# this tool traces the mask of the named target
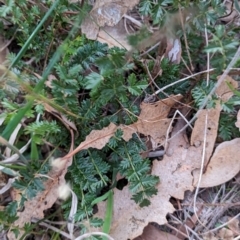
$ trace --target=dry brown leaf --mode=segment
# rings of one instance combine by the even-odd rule
[[[234,19],[235,19],[239,16],[239,12],[233,7],[233,10],[232,7],[232,1],[226,0],[228,1],[224,1],[225,4],[224,4],[226,8],[226,13],[222,18],[221,16],[220,20],[226,23],[229,23],[234,21]],[[237,1],[239,5],[240,1]]]
[[[205,157],[205,164],[207,164],[212,154],[212,153],[215,143],[218,131],[219,118],[220,116],[221,108],[218,104],[215,109],[206,109],[198,111],[198,117],[196,122],[195,123],[194,128],[192,132],[191,139],[191,145],[197,147],[202,146],[204,138],[205,127],[205,123],[206,113],[207,115],[207,134],[206,145],[208,146],[206,150]]]
[[[143,230],[148,224],[150,222],[156,222],[160,224],[164,224],[167,223],[166,217],[165,217],[167,213],[172,213],[175,209],[169,201],[170,196],[167,192],[163,193],[160,200],[159,196],[155,196],[151,198],[151,203],[150,207],[146,207],[142,208],[131,199],[132,195],[129,190],[127,186],[121,191],[114,188],[114,209],[111,228],[110,234],[115,240],[132,239],[142,234]],[[102,218],[105,216],[106,202],[102,202],[98,204],[98,212],[95,216]]]
[[[0,35],[0,64],[2,64],[6,61],[6,57],[8,53],[9,52],[7,47],[6,46],[6,42],[3,36]]]
[[[93,8],[90,13],[90,16],[85,19],[81,26],[82,32],[85,33],[87,38],[94,40],[96,40],[99,31],[99,27],[110,26],[115,28],[115,24],[116,26],[120,21],[125,13],[136,5],[138,4],[139,0],[130,1],[126,0],[97,0],[95,3]],[[109,35],[118,40],[118,35],[120,34],[115,35],[113,30],[112,29]],[[101,38],[107,39],[105,33],[103,38],[103,32],[101,32]],[[114,41],[110,43],[116,43],[116,41]],[[121,35],[121,38],[123,38],[123,35]],[[107,42],[110,42],[108,38]],[[110,29],[106,29],[104,30],[108,30]],[[117,31],[119,30],[118,28]]]
[[[192,184],[193,179],[192,175],[192,171],[200,167],[203,148],[202,140],[199,145],[193,146],[195,145],[189,146],[189,145],[184,136],[184,134],[179,134],[171,140],[168,148],[167,152],[162,161],[153,161],[153,167],[152,174],[156,174],[160,176],[161,181],[160,185],[162,185],[158,192],[160,197],[162,192],[167,191],[169,195],[170,195],[178,199],[183,199],[185,190],[190,190],[191,192],[194,188]],[[198,132],[198,127],[203,128],[200,124],[202,120],[202,115],[205,116],[205,111],[199,112],[199,117],[196,121],[194,126],[193,133]],[[177,124],[172,133],[172,136],[180,130],[181,130],[185,123],[183,120],[179,120]],[[212,117],[215,121],[215,114],[209,114],[209,119],[207,127],[208,128],[212,127]],[[214,137],[217,133],[217,128],[212,128],[206,133]],[[212,152],[214,146],[207,140],[207,144],[206,149],[207,152]],[[214,109],[211,109],[210,112],[214,111]]]
[[[88,39],[95,40],[97,39],[97,36],[99,31],[99,27],[95,22],[91,16],[89,16],[85,18],[84,21],[81,26],[82,33],[84,33]]]
[[[240,163],[239,159],[240,153],[240,138],[236,138],[236,139],[229,141],[224,142],[219,145],[216,149],[207,167],[206,171],[202,176],[201,182],[200,185],[201,188],[211,187],[219,185],[228,181],[238,174],[240,170]],[[196,187],[199,176],[199,172],[195,170],[194,175],[194,187],[195,185]]]
[[[168,38],[170,39],[167,39],[167,46],[165,54],[171,62],[178,64],[181,62],[181,54],[182,52],[181,43],[179,39]]]
[[[165,232],[162,231],[158,229],[152,225],[149,224],[147,227],[145,227],[142,235],[134,239],[135,240],[179,240],[179,238],[169,233]]]
[[[59,194],[58,189],[62,186],[66,184],[65,177],[68,168],[72,163],[72,159],[71,157],[67,159],[60,159],[56,160],[55,164],[52,169],[48,174],[47,179],[43,184],[45,190],[37,193],[36,197],[35,197],[24,202],[24,210],[17,213],[18,218],[11,227],[7,235],[9,240],[13,240],[20,239],[24,233],[22,229],[25,223],[31,222],[32,218],[40,219],[44,218],[44,210],[51,208],[58,198]],[[16,238],[14,233],[10,230],[17,227],[20,231],[18,237]],[[73,143],[74,139],[73,130],[70,130],[72,140],[70,150],[71,152],[73,148]]]
[[[229,222],[227,226],[228,226],[228,227],[234,234],[234,236],[240,236],[240,223],[239,219],[235,218],[235,219],[230,218],[232,217],[227,217],[227,222]]]
[[[56,109],[51,106],[47,103],[45,102],[41,102],[43,105],[45,110],[53,115],[57,118],[69,129],[70,129],[70,128],[74,130],[78,133],[77,127],[76,127],[75,123],[74,123],[68,119],[66,119],[68,118]]]
[[[229,88],[226,82],[230,83],[233,87],[233,88],[237,89],[238,85],[238,82],[236,81],[231,77],[230,76],[226,76],[224,80],[221,84],[216,90],[216,92],[215,92],[217,96],[221,98],[221,100],[225,102],[229,100],[234,94]],[[222,76],[218,76],[218,81],[221,77]]]
[[[232,231],[231,230],[226,228],[221,228],[223,229],[220,229],[217,235],[220,239],[228,240],[232,240],[234,239],[234,235]]]
[[[231,179],[239,172],[240,168],[240,162],[236,155],[236,151],[238,151],[240,145],[239,139],[234,139],[234,140],[220,144],[215,151],[207,167],[206,172],[202,176],[200,187],[211,187],[219,185]],[[225,82],[230,82],[233,86],[233,87],[237,88],[238,84],[235,80],[228,76],[226,77],[220,86],[217,88],[216,93],[224,102],[228,100],[233,96],[233,92],[229,88]],[[218,120],[221,109],[220,104],[212,112],[213,115],[215,110],[216,117],[208,120],[209,124],[208,128],[208,132],[218,127]],[[196,145],[203,137],[204,131],[198,131],[196,134],[192,133],[191,142]],[[207,138],[207,147],[210,143],[211,145],[215,144],[215,135],[210,134]],[[199,178],[199,170],[193,171],[194,179],[194,186],[196,186]],[[211,151],[206,150],[206,154],[205,165],[208,161],[208,160],[212,153]],[[202,117],[202,124],[204,125],[205,120]],[[203,111],[208,111],[207,109]],[[210,112],[209,115],[210,118]]]
[[[139,0],[131,0],[133,1],[125,0],[97,0],[91,12],[91,13],[95,18],[97,20],[97,24],[100,26],[106,26],[104,25],[111,26],[115,26],[121,19],[123,15],[124,14],[138,4]]]
[[[58,170],[56,169],[50,172],[49,175],[51,178],[47,180],[44,184],[44,186],[46,190],[43,191],[38,193],[36,197],[25,202],[23,211],[17,214],[19,218],[15,221],[13,227],[23,228],[25,223],[31,222],[31,219],[34,218],[40,219],[44,218],[44,211],[49,208],[51,208],[58,198],[58,187],[65,183],[65,175],[67,171],[67,167],[71,165],[71,161],[69,160],[70,161],[65,161],[65,162],[62,166],[62,168]],[[18,238],[16,238],[13,232],[9,231],[8,236],[8,240],[13,240],[20,239],[24,232],[20,231]]]
[[[6,57],[9,52],[7,47],[4,46],[6,46],[6,42],[4,38],[2,38],[4,37],[0,35],[0,65],[5,64],[6,58]],[[3,75],[5,71],[1,69],[0,70],[0,76],[2,76]]]
[[[219,240],[219,238],[215,237],[215,235],[214,234],[210,232],[211,233],[209,233],[205,236],[203,236],[203,240]]]
[[[163,145],[166,139],[166,133],[170,123],[171,119],[167,118],[170,110],[176,102],[182,98],[182,95],[178,94],[180,95],[170,96],[169,98],[158,101],[154,103],[141,103],[141,112],[138,118],[138,121],[128,126],[120,127],[124,132],[123,136],[124,140],[128,141],[132,136],[132,134],[137,132],[142,134],[146,136],[151,136],[152,140],[157,145]]]
[[[110,139],[114,134],[117,129],[117,127],[115,124],[111,123],[110,124],[109,126],[104,128],[101,130],[94,130],[87,136],[85,141],[80,144],[77,148],[70,153],[65,156],[64,159],[67,158],[68,158],[74,155],[78,152],[84,149],[89,149],[87,148],[93,147],[91,148],[101,149],[107,144]]]
[[[108,44],[109,47],[111,48],[115,46],[120,48],[124,48],[128,50],[132,49],[128,42],[126,37],[127,35],[126,28],[125,30],[123,18],[120,22],[113,27],[106,26],[102,28],[100,28],[100,30],[97,36],[97,41]]]
[[[50,88],[53,88],[52,83],[55,79],[56,80],[58,79],[52,74],[51,73],[48,77],[47,81],[45,81],[45,85]],[[41,80],[41,77],[40,78]]]
[[[237,122],[235,124],[236,127],[239,128],[240,131],[240,111],[239,109],[237,116]]]

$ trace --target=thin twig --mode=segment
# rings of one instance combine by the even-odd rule
[[[181,55],[181,60],[184,64],[187,69],[191,75],[193,74],[192,71],[191,71],[183,57]]]
[[[183,32],[185,45],[189,61],[191,67],[191,71],[195,70],[194,69],[192,62],[191,57],[189,50],[189,46],[188,45],[186,33],[184,27],[183,18],[180,3],[179,6],[179,11],[181,24]]]
[[[161,41],[158,42],[146,51],[139,55],[139,57],[141,57],[145,55],[150,52],[158,46],[160,45]]]
[[[238,219],[236,218],[240,217],[240,213],[238,214],[232,218],[232,219],[225,223],[219,226],[204,233],[204,235],[218,230],[226,226],[235,219]]]
[[[178,234],[184,236],[186,238],[190,237],[189,236],[185,234],[178,229],[167,223],[165,225],[171,229],[177,232],[177,234],[175,234],[176,238]]]
[[[209,71],[210,67],[210,55],[208,51],[207,53],[207,68]],[[205,25],[205,33],[206,47],[208,46],[208,40],[207,29]],[[209,84],[209,72],[207,72],[207,87]]]
[[[151,95],[155,95],[158,94],[168,88],[173,86],[174,85],[189,79],[202,74],[205,73],[210,72],[214,70],[214,68],[207,70],[205,70],[200,72],[189,76],[179,80],[168,85],[167,85],[162,88],[158,90],[154,93]]]
[[[202,240],[195,231],[190,228],[190,227],[183,223],[177,218],[173,215],[171,214],[169,215],[176,221],[182,225],[184,225],[184,227],[194,235],[197,239]]]
[[[189,126],[192,130],[193,127],[191,125],[182,113],[178,110],[176,110],[172,118],[166,133],[166,138],[164,146],[165,152],[167,148],[168,138],[171,128],[172,125],[174,120],[176,119],[176,115],[179,114],[182,118]]]
[[[160,89],[158,85],[155,83],[155,78],[156,80],[157,74],[156,77],[153,78],[150,72],[147,64],[146,63],[144,64],[147,71],[147,73],[151,81],[155,86],[157,89]]]
[[[128,35],[130,35],[130,31],[129,33],[126,20],[126,18],[124,18],[124,26],[126,31]]]
[[[56,232],[69,239],[72,239],[70,235],[67,233],[63,231],[62,231],[59,229],[53,226],[52,226],[49,224],[42,222],[40,222],[39,225],[42,226],[43,226],[54,231],[55,232]],[[32,220],[32,222],[37,222],[37,220]]]
[[[208,111],[207,109],[205,119],[204,132],[203,147],[203,151],[202,155],[201,164],[199,175],[198,181],[196,189],[194,196],[193,203],[193,207],[194,213],[196,217],[200,224],[204,226],[204,225],[200,220],[197,213],[196,206],[197,197],[199,190],[202,177],[204,167],[204,163],[206,152],[206,145],[207,133],[208,117]]]
[[[142,23],[134,18],[128,15],[124,14],[123,17],[129,20],[133,23],[139,27],[142,27]]]

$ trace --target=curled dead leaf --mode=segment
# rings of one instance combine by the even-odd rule
[[[216,149],[207,167],[206,171],[202,176],[201,182],[200,185],[201,188],[217,186],[228,181],[238,174],[240,170],[240,163],[239,159],[240,153],[240,138],[236,138],[236,139],[229,141],[224,142],[219,145]],[[197,186],[197,182],[199,177],[199,171],[194,171],[194,186]]]

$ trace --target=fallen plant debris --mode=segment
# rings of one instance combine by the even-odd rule
[[[201,239],[228,239],[235,240],[239,238],[239,207],[240,137],[239,108],[240,104],[239,79],[239,63],[240,51],[238,34],[240,1],[179,1],[150,1],[146,0],[122,1],[117,0],[91,1],[44,1],[40,3],[24,0],[18,3],[14,1],[2,1],[0,8],[0,130],[1,157],[0,194],[0,238],[12,240],[19,239],[57,238],[72,239],[158,240]]]
[[[114,210],[112,227],[110,234],[116,239],[136,238],[150,222],[155,222],[161,225],[167,223],[166,214],[174,212],[174,208],[169,201],[171,195],[177,199],[183,199],[185,190],[192,190],[196,187],[199,176],[194,171],[194,177],[191,175],[192,171],[200,168],[202,155],[204,146],[203,142],[205,127],[207,130],[206,154],[205,165],[210,161],[206,173],[202,175],[201,187],[209,187],[218,185],[227,181],[232,178],[239,172],[240,168],[237,151],[240,149],[240,139],[235,139],[232,144],[224,142],[215,150],[216,158],[214,154],[210,160],[218,130],[217,124],[220,112],[220,109],[212,109],[210,110],[200,110],[191,135],[191,145],[186,139],[186,134],[182,131],[179,135],[173,136],[186,125],[183,119],[179,120],[172,133],[173,138],[169,142],[168,148],[166,154],[161,162],[154,160],[151,173],[160,177],[161,181],[158,185],[158,195],[151,198],[151,205],[148,207],[140,208],[131,198],[131,193],[127,187],[122,190],[114,190]],[[72,162],[67,160],[79,151],[84,149],[93,148],[102,149],[118,129],[123,130],[123,139],[128,142],[133,133],[141,133],[152,138],[152,141],[157,145],[163,145],[166,139],[166,135],[171,119],[166,118],[172,106],[181,99],[181,96],[174,96],[167,99],[154,103],[142,103],[142,110],[136,123],[128,126],[117,126],[111,123],[109,126],[101,130],[93,130],[80,145],[74,150],[61,159],[56,160],[55,168],[49,173],[47,182],[45,184],[46,191],[42,192],[33,199],[25,203],[25,210],[19,214],[19,219],[15,222],[19,227],[23,223],[30,222],[32,217],[40,219],[44,217],[43,211],[51,207],[58,197],[57,190],[65,181],[64,177],[68,167]],[[97,217],[104,218],[105,212],[105,203],[103,202],[98,204],[98,210]],[[223,161],[219,162],[217,155],[220,148],[226,146],[222,151],[227,151],[225,155],[220,152],[219,156]],[[232,164],[229,165],[229,161],[233,161],[233,165],[239,166],[232,169]],[[11,232],[8,239],[14,239]],[[221,170],[228,173],[219,175]],[[203,120],[208,117],[207,125]],[[129,222],[127,227],[122,223]],[[155,131],[155,129],[161,129],[161,131]],[[211,166],[216,162],[216,166]],[[207,172],[209,168],[212,172]],[[229,166],[229,170],[225,167]],[[205,181],[207,185],[203,185]]]

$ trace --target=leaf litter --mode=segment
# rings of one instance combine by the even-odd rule
[[[131,194],[126,185],[122,191],[114,189],[114,213],[111,234],[116,239],[134,238],[142,233],[136,240],[167,239],[177,240],[178,238],[168,233],[158,230],[149,223],[154,221],[160,225],[167,223],[166,214],[175,212],[175,208],[169,201],[170,197],[183,200],[186,190],[193,191],[197,185],[202,155],[205,150],[204,165],[205,170],[201,180],[200,186],[205,188],[219,185],[235,177],[240,169],[238,157],[240,146],[240,139],[236,139],[222,143],[214,150],[221,107],[217,103],[217,109],[200,110],[189,141],[185,130],[179,133],[186,123],[180,118],[172,130],[172,119],[167,117],[175,102],[181,100],[182,96],[176,96],[151,104],[141,103],[141,112],[136,123],[126,126],[117,126],[112,123],[107,127],[99,131],[92,131],[87,137],[75,150],[71,150],[64,158],[55,160],[55,168],[48,174],[48,179],[45,183],[45,190],[33,199],[26,202],[24,211],[18,214],[20,220],[14,223],[22,227],[23,223],[30,222],[33,217],[44,218],[44,210],[49,209],[59,196],[56,190],[65,182],[64,177],[67,171],[67,167],[71,165],[71,156],[84,149],[93,148],[102,149],[118,129],[123,130],[123,138],[126,142],[131,138],[133,133],[140,133],[149,137],[153,145],[153,149],[165,145],[169,132],[172,136],[169,141],[163,161],[154,160],[151,173],[160,177],[161,181],[158,185],[158,195],[152,198],[150,207],[140,208],[131,199]],[[87,35],[90,29],[94,31],[94,38],[107,43],[111,46],[123,46],[130,49],[125,39],[126,32],[124,31],[122,18],[127,11],[136,5],[140,1],[118,1],[106,0],[104,1],[96,1],[90,16],[96,21],[91,21],[91,27],[86,22]],[[232,239],[234,235],[239,234],[239,223],[237,219],[232,225],[228,225],[229,229],[223,227],[218,233],[218,238]],[[165,53],[174,62],[179,63],[181,55],[181,46],[175,40]],[[233,95],[225,83],[215,91],[222,101],[226,101]],[[70,125],[69,130],[73,134],[72,129],[77,130],[75,126],[62,115],[56,113],[56,117],[61,118],[66,125]],[[105,213],[105,203],[101,201],[98,205],[98,216],[103,217]],[[106,31],[120,40],[120,44],[115,41],[111,42]],[[237,87],[237,83],[227,75],[226,80]],[[207,127],[206,149],[204,150],[204,131]],[[236,125],[240,130],[240,110],[237,117]],[[69,223],[70,235],[73,231],[73,223]],[[205,239],[219,239],[213,236]],[[206,115],[208,119],[207,126],[205,123]],[[230,19],[221,19],[226,22]],[[84,31],[84,24],[82,30]]]
[[[44,211],[52,206],[56,201],[58,197],[58,188],[66,182],[64,178],[68,168],[71,164],[72,156],[83,149],[93,148],[102,149],[118,129],[123,130],[123,139],[127,141],[131,138],[133,133],[140,133],[151,138],[155,142],[157,146],[165,144],[167,138],[166,133],[171,132],[171,138],[162,161],[154,160],[152,167],[151,174],[159,176],[160,182],[157,186],[158,194],[151,197],[151,206],[140,208],[131,198],[132,194],[126,185],[122,190],[114,189],[114,208],[113,217],[110,234],[115,240],[126,239],[133,239],[141,235],[150,222],[154,222],[160,225],[167,224],[166,215],[175,211],[175,207],[169,201],[171,197],[178,199],[184,199],[184,193],[188,190],[193,191],[199,178],[198,169],[200,169],[203,150],[203,136],[204,128],[207,128],[206,153],[204,164],[206,171],[203,175],[203,185],[210,182],[212,187],[225,182],[234,177],[239,171],[239,162],[235,156],[239,153],[240,145],[240,139],[235,139],[231,141],[220,144],[213,154],[218,127],[218,120],[221,109],[220,104],[214,109],[199,110],[197,119],[192,130],[190,143],[186,135],[186,130],[179,132],[186,124],[184,120],[179,118],[172,131],[168,131],[172,120],[167,117],[171,109],[182,97],[180,94],[154,103],[141,103],[141,112],[136,123],[127,126],[123,125],[117,126],[113,123],[101,130],[93,130],[79,146],[75,150],[71,150],[65,157],[55,160],[56,164],[52,171],[48,174],[48,178],[45,184],[45,190],[32,199],[25,202],[25,207],[23,211],[18,213],[19,218],[13,225],[23,227],[26,222],[30,222],[32,218],[42,219],[44,216]],[[106,203],[102,202],[98,204],[98,210],[97,217],[104,218],[106,207]],[[224,81],[225,88],[221,85],[218,91],[219,95],[225,95],[224,93],[228,90]],[[208,118],[207,127],[203,120],[207,113]],[[8,239],[15,239],[13,234],[9,232]],[[183,108],[182,113],[184,114],[188,110]],[[234,80],[230,79],[234,85]],[[218,163],[220,157],[221,164]],[[232,164],[228,163],[232,160]]]

